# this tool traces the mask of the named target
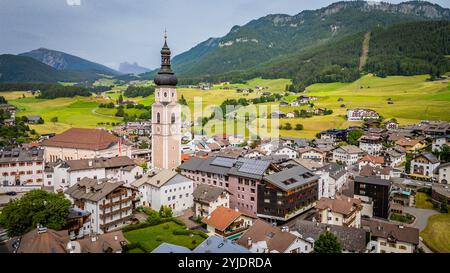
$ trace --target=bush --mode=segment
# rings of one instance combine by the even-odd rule
[[[176,218],[172,218],[171,220],[175,223],[184,227],[186,226],[184,222]]]
[[[429,195],[433,194],[432,193],[432,189],[430,188],[421,188],[416,191],[421,192],[426,194]]]
[[[189,235],[194,234],[193,231],[185,229],[176,229],[172,231],[173,235]]]
[[[123,248],[124,252],[129,252],[133,249],[140,249],[144,252],[148,252],[146,250],[141,243],[137,242],[135,243],[130,243],[124,246]]]

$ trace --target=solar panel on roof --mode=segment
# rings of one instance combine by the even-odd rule
[[[270,163],[266,161],[250,160],[244,160],[242,165],[238,170],[241,172],[249,173],[250,174],[261,175],[264,173],[267,168],[269,164]]]
[[[216,157],[211,163],[211,165],[214,165],[224,167],[232,167],[234,165],[235,161],[235,159],[231,158],[220,157]]]

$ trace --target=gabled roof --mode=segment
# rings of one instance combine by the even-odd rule
[[[244,214],[236,210],[222,206],[219,206],[207,217],[202,220],[207,225],[211,226],[220,231],[223,231],[233,223],[233,222]],[[246,215],[248,217],[255,218],[250,216]]]
[[[439,159],[435,158],[437,157],[430,153],[423,153],[425,154],[420,154],[414,157],[414,159],[421,157],[423,157],[429,161],[430,163],[435,164],[440,162]]]
[[[258,219],[248,230],[244,232],[240,238],[237,241],[238,244],[244,247],[249,248],[248,243],[249,237],[252,241],[252,243],[257,243],[262,241],[266,242],[269,252],[275,251],[279,253],[285,252],[297,239],[297,237],[291,233],[280,230],[280,228],[274,226],[262,220]]]
[[[114,145],[119,142],[119,138],[102,129],[72,128],[64,132],[42,142],[42,146],[53,147],[74,148],[78,149],[95,150],[103,150],[108,148]]]
[[[224,193],[228,193],[228,191],[222,188],[217,187],[205,184],[199,184],[194,191],[193,194],[194,201],[205,203],[210,203],[215,201]]]
[[[331,177],[336,180],[340,178],[346,174],[347,172],[346,167],[337,163],[333,162],[332,162],[320,169],[321,170],[325,172],[328,172],[330,176]]]
[[[154,249],[151,253],[191,253],[193,252],[189,249],[183,246],[180,246],[168,243],[163,243],[158,246],[158,247]]]
[[[97,236],[94,242],[90,237],[86,237],[78,241],[81,247],[81,253],[114,253],[118,251],[122,251],[122,247],[128,242],[121,231],[114,231],[112,232],[105,233]]]
[[[136,166],[135,162],[130,158],[126,156],[119,156],[121,157],[103,158],[86,159],[74,160],[70,160],[65,163],[70,169],[72,171],[73,171],[104,168],[108,169],[109,168],[117,168],[131,166]]]
[[[340,149],[347,153],[352,154],[360,154],[364,153],[364,151],[358,147],[353,145],[346,145],[339,147],[334,150],[338,150]]]
[[[373,167],[367,164],[368,165],[363,166],[361,169],[359,174],[362,176],[367,176],[365,177],[374,176],[385,175],[389,175],[392,170],[392,168],[390,167],[382,167],[376,166],[378,167]]]
[[[68,189],[64,192],[74,199],[80,199],[89,200],[95,202],[97,202],[118,188],[124,185],[124,182],[108,182],[107,179],[100,180],[92,179],[86,177]]]
[[[146,175],[132,183],[132,186],[137,187],[139,187],[144,184],[148,184],[154,187],[158,187],[159,188],[163,186],[168,184],[185,182],[190,181],[190,179],[184,176],[179,174],[175,171],[171,170],[163,170],[159,172],[156,175],[152,176],[150,174]]]
[[[66,253],[67,244],[70,240],[67,230],[58,231],[49,229],[42,233],[38,233],[38,229],[35,229],[22,236],[19,246],[17,250],[18,253]]]
[[[242,246],[237,244],[233,241],[228,239],[222,238],[218,236],[214,235],[209,237],[193,250],[193,253],[250,253],[250,251]]]
[[[411,147],[416,145],[422,142],[419,140],[406,138],[404,137],[399,139],[394,143],[397,145],[404,147]]]
[[[348,251],[355,252],[365,252],[367,244],[366,236],[367,232],[363,229],[350,227],[339,226],[335,225],[325,224],[303,220],[300,220],[295,223],[295,227],[292,229],[297,231],[301,235],[304,240],[308,240],[309,237],[315,241],[320,237],[320,235],[328,230],[332,233],[337,237],[341,244],[343,249]]]
[[[361,226],[366,227],[370,230],[372,237],[378,237],[387,239],[392,240],[410,243],[415,245],[419,245],[419,230],[416,228],[401,226],[383,221],[379,221],[374,219],[366,220],[368,219],[361,219]]]
[[[318,148],[314,147],[308,147],[300,149],[299,148],[299,153],[301,154],[309,152],[315,152],[319,153],[323,155],[327,153],[326,152]]]
[[[340,195],[339,195],[334,198],[335,199],[330,198],[322,197],[316,204],[315,208],[321,210],[330,209],[331,211],[346,215],[350,214],[354,209],[356,207],[360,206],[361,204],[361,200],[359,199],[349,197]]]
[[[366,155],[359,160],[360,162],[367,161],[371,162],[375,164],[379,164],[382,165],[386,162],[385,161],[383,156],[376,156]]]

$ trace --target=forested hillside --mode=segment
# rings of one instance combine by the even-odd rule
[[[176,56],[173,60],[173,68],[181,78],[213,77],[235,71],[240,71],[252,69],[262,63],[271,61],[281,57],[297,54],[328,43],[336,42],[347,36],[369,31],[378,28],[386,28],[395,24],[418,21],[443,20],[450,20],[450,10],[424,1],[414,1],[397,4],[378,2],[351,1],[334,3],[324,8],[312,11],[305,11],[293,16],[282,14],[269,15],[250,22],[242,26],[234,26],[226,36],[219,38],[211,38],[199,44],[190,50]]]

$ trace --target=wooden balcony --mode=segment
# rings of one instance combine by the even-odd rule
[[[134,200],[134,196],[129,196],[129,197],[122,199],[119,200],[115,202],[111,202],[104,204],[99,205],[100,209],[104,209],[112,207],[118,205],[122,203],[125,203],[129,201],[133,201]]]
[[[112,226],[116,224],[122,224],[120,223],[125,222],[129,220],[133,217],[133,215],[129,215],[129,216],[113,221],[105,224],[101,224],[100,227],[103,231],[107,231],[108,227]]]
[[[99,217],[103,219],[105,219],[107,217],[117,214],[121,212],[125,212],[129,210],[132,210],[132,205],[125,207],[115,210],[111,212],[103,213],[99,213]]]
[[[223,232],[216,229],[215,232],[217,234],[223,237],[227,237],[238,234],[238,233],[242,233],[248,229],[250,227],[243,227],[231,231],[227,231]]]

